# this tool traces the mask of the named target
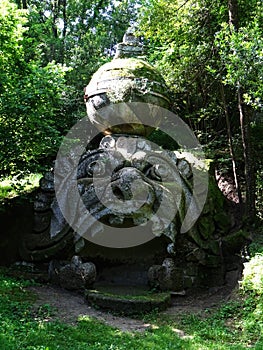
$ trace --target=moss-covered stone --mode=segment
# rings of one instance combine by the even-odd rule
[[[146,78],[150,81],[158,83],[165,86],[164,80],[158,71],[151,65],[145,61],[137,58],[122,58],[120,59],[116,59],[101,66],[98,70],[93,76],[89,85],[91,88],[93,84],[102,81],[110,79],[123,78]],[[164,92],[165,94],[167,87]]]
[[[88,102],[90,98],[104,94],[109,103],[129,102],[133,101],[150,103],[160,105],[158,106],[169,108],[170,102],[169,90],[159,72],[152,66],[148,63],[140,59],[134,58],[119,58],[105,64],[93,75],[91,80],[85,89],[85,94],[86,102]]]
[[[187,268],[184,270],[184,274],[187,276],[196,276],[198,273],[198,266],[194,264],[188,264]]]
[[[216,225],[220,231],[224,234],[226,234],[229,230],[231,223],[231,221],[229,215],[224,211],[220,211],[214,214],[214,220],[216,224]]]
[[[86,298],[89,303],[94,306],[105,310],[109,310],[117,313],[121,313],[125,315],[131,315],[149,312],[156,310],[160,311],[165,309],[169,306],[171,302],[171,298],[170,293],[154,293],[149,291],[149,290],[136,287],[128,286],[106,286],[102,287],[98,287],[95,289],[86,291]]]
[[[222,243],[223,250],[226,255],[226,253],[230,254],[234,253],[238,251],[244,246],[244,242],[248,241],[250,237],[248,236],[250,235],[249,232],[245,231],[241,229],[242,230],[239,230],[230,234],[223,238]]]
[[[205,264],[207,267],[217,267],[221,265],[222,264],[222,260],[221,256],[210,255],[206,255],[206,259]]]
[[[198,228],[199,232],[204,239],[206,240],[212,237],[215,231],[215,226],[213,221],[213,217],[209,216],[204,216],[202,217],[201,217],[198,223]]]
[[[196,278],[192,276],[184,276],[184,288],[190,289],[191,288],[192,288],[195,282],[195,280]]]

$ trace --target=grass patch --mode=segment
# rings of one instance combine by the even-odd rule
[[[146,323],[150,323],[154,326],[143,333],[125,333],[104,324],[88,316],[80,317],[77,326],[71,326],[61,322],[51,321],[52,309],[48,304],[43,305],[36,310],[32,306],[35,297],[25,289],[33,282],[17,280],[7,276],[0,270],[0,348],[6,350],[53,350],[57,349],[74,350],[151,350],[174,350],[178,349],[189,350],[240,350],[249,348],[258,350],[263,348],[263,343],[258,328],[252,331],[254,320],[252,316],[255,310],[254,306],[249,298],[241,298],[234,302],[228,303],[212,314],[208,311],[203,315],[182,315],[175,320],[170,317],[162,315],[157,312],[143,316]],[[248,322],[252,322],[248,330]]]
[[[169,296],[170,298],[170,293],[165,292],[161,292],[157,293],[150,290],[146,290],[145,287],[141,288],[137,287],[129,287],[119,286],[115,287],[105,286],[99,286],[97,289],[89,290],[89,292],[99,295],[113,298],[117,298],[122,300],[147,301],[165,301]]]
[[[171,302],[171,298],[170,293],[159,293],[148,290],[144,287],[139,287],[111,286],[97,286],[97,289],[93,290],[86,290],[86,298],[90,304],[97,308],[108,310],[115,314],[126,315],[139,315],[150,312],[153,310],[159,310],[159,311],[167,309]]]
[[[39,186],[39,181],[42,176],[43,175],[38,173],[36,174],[30,174],[26,176],[21,177],[5,178],[0,179],[0,202],[2,202],[6,199],[10,199],[22,194],[26,193],[31,191]]]

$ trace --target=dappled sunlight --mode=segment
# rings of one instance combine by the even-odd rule
[[[20,177],[9,177],[0,179],[0,201],[4,199],[10,199],[22,194],[27,193],[32,191],[39,186],[39,181],[42,176],[42,174],[38,173],[31,173],[33,174],[18,176]]]
[[[175,328],[172,327],[171,329],[176,335],[182,339],[194,339],[194,336],[188,335],[185,334],[185,332],[179,329]]]
[[[230,0],[224,1],[196,0],[0,0],[0,265],[0,311],[0,350],[263,350],[263,36],[263,0]]]
[[[42,300],[37,309],[32,305],[32,297],[28,298],[25,286],[30,283],[26,281],[20,281],[1,275],[0,280],[0,286],[1,290],[0,303],[1,324],[0,339],[6,350],[23,349],[51,349],[56,348],[76,350],[105,349],[124,350],[128,349],[145,350],[152,349],[161,350],[165,349],[170,350],[180,349],[185,350],[242,350],[253,344],[252,338],[248,338],[252,331],[247,328],[247,340],[242,335],[242,328],[233,329],[232,325],[226,326],[226,321],[238,310],[236,305],[230,305],[218,310],[204,319],[194,315],[183,316],[176,321],[168,317],[163,317],[159,314],[147,315],[145,321],[133,320],[141,324],[141,329],[128,327],[120,329],[115,322],[110,326],[105,324],[108,320],[108,314],[99,312],[100,318],[99,320],[85,312],[79,313],[76,318],[77,322],[65,324],[58,316],[58,311],[52,307],[52,300],[54,296],[50,293],[49,304]],[[111,316],[112,320],[129,324],[131,319],[118,316]],[[243,328],[248,319],[243,319]],[[260,317],[260,309],[255,312]]]

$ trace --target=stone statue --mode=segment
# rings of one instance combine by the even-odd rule
[[[116,55],[112,62],[106,63],[95,73],[85,90],[85,101],[89,120],[101,131],[99,142],[96,147],[86,149],[80,157],[76,173],[76,180],[79,196],[79,203],[71,203],[71,186],[65,177],[65,168],[70,167],[70,160],[65,157],[61,173],[57,171],[60,182],[57,190],[60,194],[60,204],[55,194],[54,172],[47,172],[40,182],[40,190],[35,202],[35,219],[34,232],[30,233],[22,243],[21,254],[25,260],[42,261],[49,261],[53,259],[70,259],[78,253],[85,261],[92,260],[102,265],[108,253],[110,262],[117,261],[120,265],[129,262],[129,253],[133,262],[137,259],[147,275],[151,286],[174,290],[201,284],[212,271],[216,271],[223,283],[224,275],[222,268],[224,261],[222,248],[230,242],[226,238],[231,229],[232,224],[224,212],[224,202],[221,198],[218,190],[213,189],[214,200],[209,192],[206,205],[200,218],[196,225],[184,234],[179,232],[188,208],[192,206],[192,212],[198,209],[193,197],[193,173],[195,169],[192,153],[165,150],[159,145],[153,144],[147,137],[159,126],[162,114],[154,112],[156,106],[162,109],[171,109],[170,93],[162,77],[151,65],[139,58],[143,51],[139,41],[129,28],[122,43],[118,45]],[[118,247],[113,239],[116,230],[134,228],[134,235],[138,235],[139,243],[146,246],[150,240],[158,241],[155,255],[151,252],[147,261],[147,251],[143,257],[135,254],[135,249],[126,250],[134,245],[134,240],[126,245],[122,241]],[[89,220],[85,224],[85,232],[81,234],[69,225],[61,210],[61,202],[67,203],[71,217],[77,213],[79,207],[84,205],[91,215]],[[134,102],[147,105],[146,113],[134,113],[132,107]],[[75,217],[80,227],[85,220],[85,214]],[[67,268],[63,267],[63,271],[73,271],[72,263]],[[100,251],[97,245],[106,246],[108,250]],[[117,122],[111,123],[111,112]],[[118,116],[116,112],[115,105],[120,107]],[[213,202],[216,197],[220,198],[217,202]],[[93,268],[92,273],[94,278],[95,273]]]

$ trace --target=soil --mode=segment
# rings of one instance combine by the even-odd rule
[[[79,317],[84,316],[94,317],[96,319],[122,331],[136,332],[137,331],[141,332],[152,326],[142,321],[126,317],[115,316],[109,313],[97,310],[89,305],[84,299],[83,295],[62,289],[58,287],[47,285],[43,285],[39,286],[30,287],[29,290],[36,294],[37,298],[34,305],[36,309],[37,309],[43,305],[47,304],[54,308],[54,315],[48,320],[58,320],[73,325],[77,323]]]
[[[47,285],[29,287],[29,289],[36,295],[36,300],[34,306],[37,309],[44,305],[50,305],[54,311],[48,321],[57,320],[73,325],[77,323],[79,317],[84,316],[92,317],[121,331],[136,332],[142,332],[155,326],[138,319],[127,317],[116,316],[106,312],[100,311],[90,306],[84,298],[82,294],[65,290],[55,286]],[[212,288],[205,290],[196,290],[193,292],[181,293],[181,295],[172,295],[172,304],[166,311],[159,313],[165,315],[176,316],[189,313],[204,314],[220,306],[221,303],[230,299],[233,290],[233,286],[224,286],[216,288]]]

